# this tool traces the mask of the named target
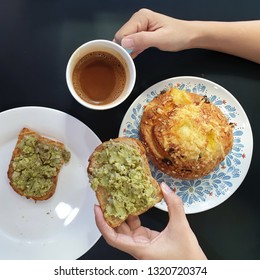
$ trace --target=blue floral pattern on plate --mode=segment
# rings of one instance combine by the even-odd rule
[[[234,138],[234,143],[232,149],[221,164],[212,172],[208,175],[202,178],[194,180],[183,180],[175,179],[163,173],[159,170],[150,162],[151,173],[158,183],[165,182],[181,197],[184,203],[186,213],[195,213],[207,210],[218,205],[227,199],[239,186],[246,175],[251,161],[253,144],[251,126],[243,109],[236,99],[226,90],[222,87],[208,80],[195,77],[176,77],[158,83],[148,89],[137,98],[127,112],[121,125],[119,135],[134,138],[139,138],[139,126],[144,107],[148,103],[163,90],[167,90],[170,87],[176,87],[180,89],[184,89],[189,92],[193,92],[203,96],[204,94],[215,105],[219,107],[226,116],[230,122],[235,124],[233,132]],[[163,200],[155,206],[161,209],[167,211],[167,206]]]

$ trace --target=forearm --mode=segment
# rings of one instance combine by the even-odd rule
[[[177,19],[157,13],[147,9],[141,9],[131,17],[129,21],[115,34],[115,41],[122,44],[126,48],[133,50],[132,57],[136,56],[149,47],[156,47],[165,51],[178,51],[186,49],[199,48],[212,50],[226,53],[241,57],[255,62],[260,64],[260,20],[230,22],[198,21],[190,21]]]
[[[199,48],[213,50],[222,52],[230,54],[244,58],[255,62],[260,64],[260,21],[228,22],[213,22],[191,21],[186,23],[190,26],[190,37],[189,44],[187,48]]]

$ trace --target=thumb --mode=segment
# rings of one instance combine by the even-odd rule
[[[122,42],[121,40],[121,45],[125,48],[129,49],[136,53],[140,53],[146,49],[150,47],[152,47],[156,46],[156,36],[154,36],[153,32],[142,31],[137,33],[136,33],[123,37]]]
[[[164,199],[166,203],[168,208],[169,218],[170,220],[174,218],[175,222],[183,222],[187,221],[185,212],[182,199],[173,191],[168,187],[166,183],[162,182],[161,184],[162,192],[163,190]]]

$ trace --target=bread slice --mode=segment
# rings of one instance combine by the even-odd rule
[[[144,148],[142,144],[139,140],[132,138],[121,137],[104,142],[99,145],[92,154],[89,159],[87,170],[91,186],[95,192],[106,221],[112,227],[117,227],[131,215],[139,215],[143,213],[160,201],[163,197],[161,189],[156,180],[152,177]]]
[[[11,185],[15,192],[21,195],[34,200],[47,200],[55,193],[59,173],[63,164],[68,162],[70,158],[70,152],[67,151],[63,143],[49,139],[28,128],[23,128],[19,133],[17,142],[12,155],[7,174]]]

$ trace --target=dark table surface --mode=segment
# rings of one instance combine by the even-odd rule
[[[248,0],[212,1],[208,0],[142,1],[131,1],[43,0],[0,0],[0,69],[1,93],[0,112],[12,108],[24,106],[40,106],[54,108],[72,115],[86,124],[102,141],[117,137],[121,122],[129,106],[145,89],[158,82],[167,78],[179,76],[194,76],[206,78],[223,86],[236,97],[244,109],[251,123],[254,140],[254,147],[251,165],[246,177],[235,193],[223,203],[208,211],[187,215],[190,224],[209,259],[260,259],[260,202],[260,184],[257,178],[260,168],[259,151],[260,135],[259,131],[260,109],[260,68],[258,64],[225,54],[204,50],[189,50],[176,53],[163,52],[155,49],[149,49],[135,59],[137,74],[136,84],[131,95],[124,103],[113,109],[104,111],[95,111],[84,108],[73,99],[66,86],[65,75],[66,64],[72,52],[81,44],[92,39],[113,39],[114,34],[129,17],[140,8],[145,7],[178,18],[193,20],[211,20],[230,21],[260,19],[260,0]],[[109,246],[101,237],[93,247],[79,259],[132,259],[132,257]],[[156,230],[162,230],[167,224],[168,214],[154,207],[140,217],[144,224]]]

